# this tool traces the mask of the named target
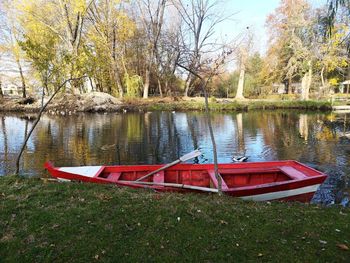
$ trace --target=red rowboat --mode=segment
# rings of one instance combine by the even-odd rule
[[[316,170],[295,161],[278,161],[274,162],[227,164],[219,164],[219,173],[222,179],[222,190],[224,194],[248,200],[260,201],[277,200],[309,202],[320,185],[326,179],[326,175]],[[162,167],[162,165],[109,166],[97,166],[65,167],[55,168],[50,162],[46,162],[45,167],[53,177],[60,179],[73,180],[97,183],[107,183],[136,188],[150,188],[159,191],[175,191],[218,192],[218,182],[215,176],[214,168],[214,164],[178,164],[152,175],[140,181],[135,181],[149,173]]]

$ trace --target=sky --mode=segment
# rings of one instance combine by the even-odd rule
[[[246,30],[246,27],[249,27],[254,36],[255,41],[254,48],[258,51],[263,54],[265,53],[267,47],[268,35],[267,30],[265,26],[266,19],[268,15],[272,13],[280,4],[280,0],[226,0],[225,5],[226,13],[230,14],[234,14],[231,21],[225,22],[222,26],[222,30],[225,34],[234,36],[240,34]],[[323,5],[327,3],[327,0],[309,0],[308,2],[314,7],[318,7]]]

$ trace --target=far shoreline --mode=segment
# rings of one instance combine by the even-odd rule
[[[146,99],[136,98],[132,98],[117,99],[109,95],[102,94],[102,99],[99,93],[93,94],[99,96],[97,100],[86,99],[83,95],[65,95],[53,100],[53,102],[47,107],[46,112],[55,115],[69,115],[81,112],[99,112],[103,113],[108,112],[134,112],[157,111],[205,111],[204,97],[166,97],[162,98],[158,97]],[[324,100],[282,100],[260,99],[248,99],[240,100],[220,98],[210,98],[209,106],[211,111],[218,112],[260,110],[274,110],[278,109],[285,110],[307,110],[330,111],[338,106],[349,107],[348,105],[338,105],[334,107],[331,102]],[[40,111],[41,104],[40,100],[36,100],[30,104],[25,102],[24,98],[5,98],[0,100],[1,107],[0,112],[23,113],[36,113]]]

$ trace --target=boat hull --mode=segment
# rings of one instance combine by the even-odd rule
[[[245,200],[260,201],[270,201],[274,200],[291,201],[309,202],[320,185],[325,179],[327,175],[295,161],[279,161],[277,162],[270,162],[231,164],[219,164],[219,173],[222,183],[222,192],[230,196],[237,197]],[[150,172],[162,167],[162,165],[111,166],[56,167],[54,167],[50,162],[46,162],[45,167],[53,177],[60,179],[71,180],[95,183],[108,183],[123,187],[142,188],[150,188],[159,191],[194,192],[218,192],[218,187],[219,183],[215,175],[213,164],[178,164],[163,171],[157,173],[139,182],[135,181]]]

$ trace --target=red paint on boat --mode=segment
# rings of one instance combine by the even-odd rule
[[[313,196],[318,187],[326,178],[325,174],[295,161],[277,161],[275,162],[241,163],[239,164],[219,164],[219,173],[222,179],[222,192],[228,195],[245,199],[259,201],[276,200],[309,202]],[[88,182],[99,183],[109,183],[127,187],[140,188],[151,188],[160,191],[176,191],[185,192],[190,191],[209,192],[213,192],[217,191],[218,183],[215,176],[213,164],[178,164],[163,171],[157,173],[145,179],[140,183],[134,181],[151,172],[163,166],[161,165],[110,166],[88,167],[67,167],[55,168],[50,162],[46,162],[45,167],[53,177],[58,178]]]

